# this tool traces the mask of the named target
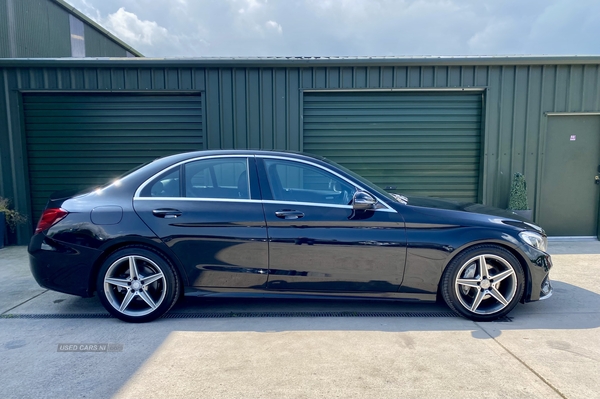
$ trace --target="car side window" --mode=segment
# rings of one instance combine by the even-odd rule
[[[185,196],[192,198],[212,198],[235,199],[250,199],[248,168],[248,163],[247,158],[239,157],[232,158],[213,158],[194,161],[188,163],[184,165],[185,186]]]
[[[338,177],[326,171],[314,166],[305,163],[276,159],[265,158],[264,162],[270,186],[274,200],[283,201],[317,203],[341,205],[349,205],[356,189],[353,185]]]
[[[144,189],[141,195],[143,197],[180,197],[180,177],[179,168],[175,168],[175,169],[160,176],[152,183]]]

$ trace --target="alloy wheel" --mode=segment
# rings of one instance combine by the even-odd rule
[[[498,313],[511,304],[517,292],[518,284],[517,275],[513,266],[505,258],[492,254],[482,254],[471,258],[462,265],[456,275],[454,286],[456,296],[462,306],[468,311],[478,315],[488,315]]]
[[[155,262],[148,258],[140,255],[128,255],[118,259],[111,264],[104,276],[104,290],[106,298],[115,310],[124,315],[135,317],[148,315],[157,309],[165,299],[167,282],[164,274],[160,267]]]

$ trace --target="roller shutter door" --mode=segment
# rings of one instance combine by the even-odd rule
[[[425,93],[405,92],[395,92],[381,93],[337,92],[333,93],[305,93],[303,128],[304,151],[324,156],[345,166],[391,192],[447,198],[476,202],[478,198],[480,168],[482,93],[429,92]]]
[[[180,96],[68,94],[53,95],[25,94],[23,98],[33,216],[37,221],[51,193],[55,191],[102,184],[145,162],[164,156],[176,153],[203,149],[202,103],[200,95]]]

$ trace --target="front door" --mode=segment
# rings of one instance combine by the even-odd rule
[[[199,287],[246,288],[264,288],[267,280],[268,266],[268,245],[266,241],[266,226],[258,187],[254,157],[209,157],[190,161],[167,171],[146,185],[134,201],[135,211],[163,242],[168,245],[186,269],[191,285]]]
[[[318,166],[296,160],[264,157],[261,161],[257,156],[269,243],[269,271],[268,288],[272,290],[306,291],[385,292],[396,292],[402,281],[406,255],[406,235],[402,216],[389,208],[365,211],[355,211],[350,204],[356,188],[354,184]]]
[[[538,222],[550,236],[598,236],[598,210],[600,186],[596,180],[596,176],[600,176],[599,170],[600,162],[600,116],[548,116],[548,123],[541,189],[540,207],[538,215]]]

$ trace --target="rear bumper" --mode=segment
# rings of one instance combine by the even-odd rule
[[[28,248],[31,272],[40,286],[51,290],[79,296],[87,297],[92,295],[89,284],[94,263],[102,253],[101,251],[69,244],[65,244],[52,240],[41,233],[33,236]]]

